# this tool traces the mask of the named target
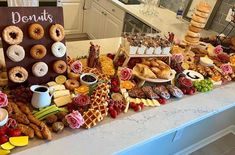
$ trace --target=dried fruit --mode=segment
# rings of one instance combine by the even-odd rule
[[[16,137],[21,135],[21,130],[19,129],[12,129],[10,127],[7,131],[7,135],[10,137]]]
[[[54,124],[53,122],[52,129],[53,131],[57,133],[60,132],[62,132],[64,128],[64,124],[61,122],[55,122]]]

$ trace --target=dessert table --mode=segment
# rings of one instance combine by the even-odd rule
[[[133,146],[142,144],[154,139],[157,139],[163,136],[176,131],[190,125],[233,107],[235,106],[235,97],[234,93],[235,87],[235,83],[229,83],[213,90],[213,91],[206,93],[202,93],[191,96],[187,96],[179,100],[175,99],[170,101],[165,105],[154,108],[145,108],[144,111],[137,113],[131,110],[126,114],[122,114],[116,119],[107,118],[94,128],[86,130],[87,129],[77,129],[79,130],[65,129],[62,133],[53,135],[54,139],[49,142],[35,139],[31,140],[28,146],[15,149],[11,152],[18,155],[45,154],[66,154],[71,155],[76,154],[89,155],[93,154],[102,155],[118,154],[122,151]],[[90,40],[86,41],[81,41],[67,42],[68,53],[71,57],[82,56],[87,54],[90,43]],[[100,44],[102,53],[116,52],[120,44],[121,38],[109,38],[111,39],[91,40],[96,44]],[[0,58],[3,58],[2,54]]]

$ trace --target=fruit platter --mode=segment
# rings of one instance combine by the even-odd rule
[[[50,24],[48,28],[50,34],[45,35],[54,43],[46,50],[55,61],[54,63],[48,64],[50,69],[42,63],[35,67],[34,65],[25,66],[31,70],[22,69],[20,65],[12,71],[4,63],[0,63],[0,154],[7,154],[16,152],[23,149],[27,144],[29,148],[35,143],[40,144],[52,141],[59,138],[61,134],[71,135],[71,130],[92,130],[93,127],[100,125],[102,121],[116,119],[121,115],[125,116],[128,113],[135,113],[154,108],[160,108],[166,104],[174,104],[175,100],[179,101],[186,96],[196,95],[200,93],[207,93],[220,86],[235,81],[235,51],[231,49],[230,51],[225,50],[221,45],[213,40],[215,36],[209,38],[200,38],[200,40],[206,47],[187,45],[183,40],[179,42],[170,36],[164,39],[157,36],[148,37],[144,45],[145,52],[150,53],[148,46],[154,47],[171,55],[169,64],[168,57],[155,57],[153,52],[148,56],[138,57],[132,57],[124,67],[123,63],[127,62],[124,55],[118,55],[114,51],[104,55],[101,47],[94,42],[90,42],[88,52],[82,57],[70,57],[67,53],[67,49],[65,44],[58,41],[64,40],[64,29],[62,24]],[[20,27],[14,26],[13,32],[7,25],[7,31],[3,33],[9,37],[3,37],[3,42],[7,44],[4,55],[7,61],[15,61],[17,54],[11,48],[16,40],[21,41],[22,33],[17,33],[14,31],[21,32]],[[139,42],[139,38],[143,37],[146,34],[128,34],[128,39],[134,43]],[[235,36],[224,38],[231,47],[235,47]],[[30,84],[28,80],[36,77],[44,78],[43,81],[37,80]],[[139,79],[150,82],[148,84],[138,85]],[[22,60],[27,56],[27,59],[36,59],[29,55],[20,55]],[[39,55],[45,55],[45,49],[39,48]],[[13,46],[20,51],[25,47]],[[17,36],[12,38],[9,33],[13,33]],[[33,26],[42,28],[38,24]],[[58,30],[60,35],[55,35]],[[191,37],[187,37],[189,43]],[[42,62],[43,58],[37,58]],[[131,44],[133,49],[135,44]],[[14,83],[14,85],[9,85],[9,83]],[[53,72],[53,76],[49,76]],[[45,79],[49,79],[45,83]],[[19,65],[22,63],[15,63]]]

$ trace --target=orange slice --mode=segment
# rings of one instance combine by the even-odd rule
[[[89,90],[89,87],[85,85],[81,85],[80,87],[74,89],[74,92],[77,94],[87,94]]]
[[[235,64],[235,55],[234,55],[230,57],[230,62],[231,64]]]
[[[214,77],[213,75],[211,79],[216,82],[221,81],[221,76],[219,76],[215,75]]]
[[[60,75],[55,78],[55,82],[59,84],[64,84],[65,83],[67,79],[66,76],[62,75]]]
[[[122,81],[121,84],[121,88],[128,89],[129,90],[131,89],[136,85],[130,81]]]

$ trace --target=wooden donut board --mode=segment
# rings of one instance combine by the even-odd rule
[[[28,86],[36,84],[41,84],[55,79],[55,77],[59,75],[53,71],[53,63],[57,60],[62,60],[66,61],[66,54],[63,58],[58,58],[53,55],[51,51],[51,47],[54,42],[50,37],[49,32],[50,26],[55,23],[60,24],[64,27],[63,15],[63,11],[62,7],[0,7],[0,33],[2,38],[2,31],[6,27],[12,25],[18,26],[22,30],[24,35],[23,40],[19,45],[23,47],[25,51],[25,57],[22,61],[18,62],[14,62],[9,59],[6,53],[7,50],[10,45],[2,39],[2,42],[7,71],[8,71],[13,67],[17,66],[21,66],[25,68],[28,72],[29,76],[27,80],[23,83],[18,84],[13,82],[9,79],[8,85],[11,87],[20,85],[24,85]],[[45,33],[43,38],[39,40],[35,40],[30,38],[28,34],[28,26],[33,23],[38,23],[42,25],[44,29]],[[45,46],[47,50],[46,56],[40,60],[37,60],[31,57],[30,52],[31,47],[37,44],[41,44]],[[32,67],[34,63],[38,62],[40,61],[45,62],[48,66],[48,72],[45,76],[41,77],[37,77],[33,75],[32,71]],[[65,38],[61,42],[65,44]]]

